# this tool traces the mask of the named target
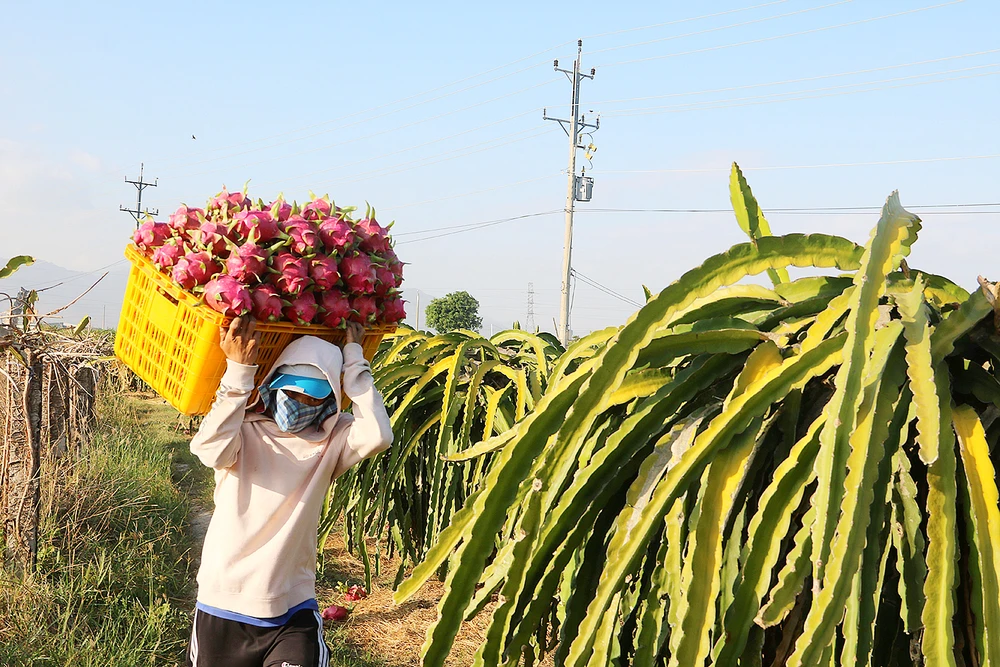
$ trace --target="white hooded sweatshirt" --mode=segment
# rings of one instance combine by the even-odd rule
[[[215,469],[214,512],[206,535],[198,578],[198,601],[205,605],[259,618],[279,617],[295,605],[315,597],[315,580],[318,524],[324,497],[333,479],[358,462],[390,447],[393,439],[390,421],[359,344],[349,343],[343,349],[315,337],[307,336],[294,340],[278,357],[265,383],[280,365],[308,363],[320,369],[330,382],[337,405],[341,403],[341,371],[343,367],[343,393],[353,402],[353,415],[338,412],[317,426],[292,434],[281,432],[271,418],[247,410],[247,401],[254,388],[255,367],[229,361],[214,402],[189,447],[204,464]]]

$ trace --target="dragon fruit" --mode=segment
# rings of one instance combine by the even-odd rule
[[[398,297],[391,297],[382,303],[379,320],[383,323],[388,324],[398,323],[406,317],[404,301]]]
[[[207,282],[204,289],[204,297],[206,304],[223,315],[237,317],[249,312],[253,304],[251,294],[245,285],[232,276],[228,275],[221,275]]]
[[[275,322],[281,320],[284,304],[277,289],[273,285],[264,284],[250,290],[252,302],[252,313],[256,319],[262,321]]]
[[[312,201],[302,207],[301,215],[307,220],[314,221],[324,220],[330,217],[335,209],[331,201],[329,200],[328,195],[321,198],[313,197]]]
[[[277,273],[274,275],[273,282],[283,293],[292,296],[298,295],[311,284],[309,260],[295,256],[292,252],[282,251],[274,258],[273,267]]]
[[[360,600],[366,598],[368,594],[364,587],[357,585],[352,585],[345,594],[345,600],[351,602]]]
[[[316,316],[318,312],[318,305],[314,293],[306,291],[295,297],[283,311],[285,318],[297,325],[302,326],[309,324]]]
[[[327,256],[319,256],[311,261],[310,274],[317,288],[321,290],[328,290],[334,287],[340,279],[336,261],[333,257]]]
[[[269,251],[253,243],[249,242],[235,249],[226,262],[227,273],[243,283],[252,284],[262,280],[267,270],[267,262],[270,255]]]
[[[343,294],[335,290],[324,292],[321,296],[320,304],[321,308],[321,323],[332,328],[338,328],[342,327],[349,317],[352,311],[350,302]]]
[[[371,253],[382,254],[391,249],[387,227],[382,227],[375,219],[375,210],[369,206],[365,218],[356,223],[355,228],[357,233],[361,240],[360,246],[361,250]]]
[[[177,262],[187,251],[179,238],[172,238],[167,240],[164,244],[153,251],[151,258],[154,264],[161,270],[173,267]]]
[[[292,215],[282,226],[283,230],[289,237],[292,251],[300,256],[311,255],[323,247],[316,225],[300,216]]]
[[[349,613],[348,609],[339,605],[331,605],[324,609],[321,615],[323,620],[342,621],[348,617]]]
[[[286,222],[292,214],[293,210],[293,206],[287,203],[283,198],[280,197],[267,207],[270,211],[273,217],[279,222]]]
[[[202,251],[188,253],[176,261],[172,271],[172,277],[181,287],[187,290],[191,290],[197,286],[205,284],[221,271],[221,267],[209,253]]]
[[[280,235],[280,230],[278,225],[270,211],[256,210],[246,210],[234,214],[232,230],[239,238],[255,243],[265,243],[272,240]]]
[[[206,208],[207,213],[211,216],[218,214],[225,218],[231,218],[236,212],[251,207],[251,202],[244,192],[229,193],[224,185],[222,189],[214,198],[210,199]]]
[[[375,267],[376,280],[374,293],[378,296],[383,297],[387,295],[389,291],[397,287],[397,281],[396,276],[388,267],[379,265]]]
[[[216,256],[224,255],[227,250],[227,241],[232,233],[226,225],[216,222],[206,221],[196,230],[191,234],[196,242]]]
[[[378,310],[374,296],[368,295],[360,295],[352,298],[350,301],[351,308],[353,312],[349,319],[365,325],[375,324]]]
[[[142,249],[147,251],[163,245],[172,235],[173,231],[167,223],[157,222],[151,220],[147,220],[133,233],[133,240],[136,245]]]
[[[342,279],[350,292],[357,294],[372,294],[375,290],[376,271],[369,257],[363,254],[355,254],[341,259],[339,266]]]
[[[170,217],[168,223],[171,227],[179,232],[186,231],[192,231],[198,228],[204,220],[205,213],[203,209],[197,208],[191,208],[185,205],[181,205]]]
[[[321,222],[319,226],[319,233],[324,246],[328,252],[336,252],[343,257],[357,244],[357,237],[353,227],[348,220],[341,218],[330,218]]]

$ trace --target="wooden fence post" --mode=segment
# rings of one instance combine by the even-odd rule
[[[40,498],[40,469],[42,405],[42,380],[43,368],[41,358],[34,350],[26,350],[27,374],[23,396],[26,432],[26,442],[30,455],[29,480],[25,492],[31,496],[31,505],[29,509],[30,526],[22,527],[21,535],[26,535],[29,554],[30,569],[34,572],[37,562]]]

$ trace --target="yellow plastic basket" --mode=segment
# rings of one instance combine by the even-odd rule
[[[201,299],[183,290],[158,270],[135,246],[130,244],[124,253],[132,263],[115,342],[115,355],[180,412],[187,415],[205,414],[209,409],[226,366],[226,359],[219,346],[219,328],[228,325],[231,320],[203,304]],[[337,344],[344,343],[345,331],[318,325],[299,326],[288,323],[258,323],[257,329],[260,333],[258,365],[255,381],[259,385],[283,349],[293,340],[303,335],[313,335]],[[365,357],[371,361],[384,335],[395,332],[395,325],[366,329],[362,344]]]

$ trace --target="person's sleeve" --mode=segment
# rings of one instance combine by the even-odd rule
[[[344,367],[343,392],[352,401],[353,422],[347,427],[346,444],[342,451],[334,473],[335,477],[362,460],[389,448],[393,441],[391,425],[382,397],[374,385],[368,361],[364,358],[362,347],[356,343],[349,343],[343,346]]]
[[[190,449],[206,466],[216,469],[224,469],[232,466],[236,461],[241,445],[241,427],[243,423],[248,399],[254,388],[255,365],[245,365],[227,359],[227,366],[212,406],[190,444]]]

